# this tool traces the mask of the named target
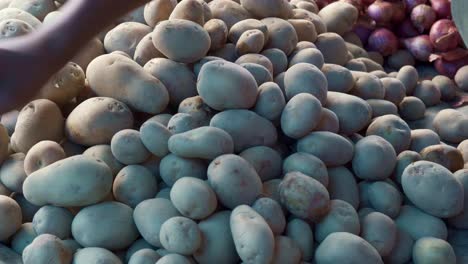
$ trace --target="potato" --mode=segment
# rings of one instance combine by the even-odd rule
[[[210,52],[208,55],[209,56],[214,57],[218,57],[227,61],[232,62],[233,62],[239,57],[236,50],[236,46],[234,44],[230,43],[226,43],[226,45],[215,51]]]
[[[264,146],[258,146],[249,148],[241,152],[239,156],[243,158],[247,161],[254,167],[262,182],[280,177],[281,173],[281,167],[282,159],[279,153],[275,150],[271,148]]]
[[[157,50],[152,41],[153,34],[150,32],[140,40],[140,41],[136,47],[133,59],[141,66],[143,66],[152,59],[157,58],[163,58],[165,57],[161,52]]]
[[[330,234],[316,249],[315,260],[316,264],[327,263],[376,263],[382,264],[383,262],[377,250],[370,244],[362,238],[353,234],[345,232],[338,232]],[[339,248],[342,250],[335,250],[335,248]]]
[[[191,177],[185,177],[176,181],[170,192],[170,197],[173,204],[181,214],[192,219],[198,219],[196,220],[204,219],[212,214],[217,209],[217,200],[215,192],[212,189],[205,181]]]
[[[368,52],[361,47],[357,45],[355,45],[351,43],[345,42],[345,44],[347,48],[349,53],[347,54],[351,55],[351,58],[367,58],[369,57]],[[375,75],[380,78],[382,74],[383,75],[386,77],[386,73],[382,71],[378,71],[378,76],[376,73]]]
[[[96,159],[101,160],[111,169],[112,175],[116,176],[115,175],[125,166],[121,163],[113,156],[112,151],[110,145],[96,145],[94,146],[89,148],[85,151],[83,153],[84,156],[92,157]],[[26,157],[27,160],[30,152],[31,154],[31,150]]]
[[[257,93],[257,84],[254,78],[247,70],[240,66],[230,62],[217,60],[206,63],[202,68],[199,74],[197,88],[199,94],[207,105],[217,110],[221,110],[233,108],[249,108],[254,105]]]
[[[92,61],[88,67],[86,75],[88,79],[91,88],[98,96],[111,97],[124,103],[130,107],[138,111],[155,114],[163,111],[169,103],[169,95],[165,86],[160,81],[144,71],[142,67],[132,60],[123,56],[115,54],[106,54],[98,57]]]
[[[261,54],[266,57],[270,60],[273,66],[273,76],[276,76],[282,72],[286,71],[288,67],[288,59],[286,55],[282,50],[275,48],[270,48],[272,49],[267,49],[263,50]]]
[[[0,169],[0,179],[3,185],[10,190],[15,192],[22,193],[22,189],[23,183],[27,176],[25,172],[24,167],[25,155],[22,153],[16,153],[9,156],[3,163]]]
[[[167,128],[172,135],[187,132],[191,130],[196,128],[201,127],[200,120],[196,117],[194,116],[189,113],[177,113],[171,117],[167,125]]]
[[[34,216],[32,223],[32,227],[37,235],[46,234],[51,234],[61,239],[65,239],[71,237],[71,226],[74,215],[67,209],[59,207],[47,205],[40,208]]]
[[[423,80],[417,84],[414,90],[414,96],[420,98],[424,103],[427,107],[433,106],[438,104],[439,102],[440,104],[441,93],[439,89],[434,85],[432,81],[427,80]]]
[[[273,79],[272,75],[269,70],[265,67],[256,63],[242,63],[240,65],[251,73],[254,77],[256,81],[259,86],[264,83],[273,81]]]
[[[294,27],[298,37],[298,42],[305,41],[315,42],[317,38],[317,31],[313,22],[309,20],[305,19],[289,19],[288,22]]]
[[[310,94],[304,93],[300,93],[291,98],[286,105],[282,113],[281,118],[281,127],[284,134],[292,138],[298,139],[304,137],[313,130],[317,126],[320,119],[322,108],[320,101],[314,96]]]
[[[33,31],[34,31],[33,27],[26,22],[18,19],[10,18],[12,19],[6,19],[0,22],[0,32],[2,32],[1,36],[0,34],[0,39],[14,38],[15,37],[26,35]]]
[[[139,165],[130,165],[123,168],[117,175],[114,181],[113,186],[113,195],[115,200],[123,203],[133,208],[138,204],[144,200],[152,198],[157,194],[158,189],[157,182],[155,178],[149,170],[143,166]]]
[[[453,264],[457,263],[456,256],[454,251],[451,245],[447,242],[441,239],[435,238],[426,237],[417,240],[414,245],[413,250],[412,259],[415,264],[429,263],[442,263]]]
[[[22,217],[21,208],[16,201],[9,197],[8,196],[0,195],[0,212],[2,216],[0,219],[1,224],[0,225],[0,240],[4,241],[13,235],[21,226],[22,221]]]
[[[168,186],[172,186],[177,180],[183,177],[193,177],[201,179],[206,179],[207,177],[206,173],[207,165],[204,160],[199,159],[187,158],[180,157],[173,154],[169,154],[162,159],[159,168],[160,175],[162,179]]]
[[[372,183],[368,186],[367,193],[369,200],[370,204],[376,211],[384,214],[392,218],[396,218],[399,214],[403,198],[402,195],[396,187],[391,184],[384,181],[378,181]]]
[[[333,32],[342,35],[347,32],[350,31],[357,20],[359,13],[356,7],[346,2],[336,2],[328,5],[320,10],[318,14],[322,19],[326,26],[328,32]]]
[[[19,254],[23,254],[25,248],[30,245],[33,241],[38,235],[33,228],[33,224],[31,223],[25,223],[21,225],[21,227],[14,235],[11,239],[11,247],[15,252]]]
[[[332,168],[328,168],[328,176],[329,180],[328,189],[330,195],[330,199],[339,200],[345,201],[351,205],[357,210],[359,206],[359,192],[357,183],[355,178],[352,172],[345,167],[334,167]]]
[[[315,66],[310,64],[304,63],[299,63],[289,68],[286,72],[284,78],[285,90],[286,96],[288,100],[300,93],[309,93],[315,96],[319,100],[321,104],[325,103],[327,96],[327,80],[324,74]]]
[[[399,112],[400,116],[406,120],[411,121],[412,121],[424,118],[425,113],[426,111],[426,107],[423,101],[417,97],[411,96],[407,96],[400,102],[399,107]]]
[[[24,264],[45,263],[51,263],[64,264],[71,263],[73,256],[71,250],[67,248],[63,242],[57,237],[53,235],[47,234],[43,234],[36,237],[32,243],[24,249],[22,259]]]
[[[207,31],[199,25],[191,21],[179,19],[173,19],[171,20],[163,21],[157,24],[153,32],[153,43],[157,49],[168,58],[177,62],[188,63],[192,63],[200,59],[206,55],[210,48],[210,37]],[[184,44],[188,42],[193,44],[189,48]],[[182,43],[185,46],[181,46]]]
[[[412,95],[417,85],[419,79],[419,75],[416,69],[412,66],[406,65],[408,66],[404,66],[399,70],[396,78],[400,80],[404,85],[406,89],[406,94],[408,95]]]
[[[319,15],[305,10],[297,9],[293,9],[293,14],[292,18],[295,19],[305,19],[310,21],[315,24],[314,25],[318,34],[321,34],[327,32],[326,26],[322,19]]]
[[[251,18],[251,14],[243,7],[238,3],[234,1],[226,0],[214,0],[207,3],[211,11],[213,18],[220,19],[224,21],[229,29],[235,24],[240,21],[245,20]]]
[[[72,232],[73,236],[79,243],[85,247],[102,247],[111,250],[115,250],[127,248],[129,246],[135,241],[138,236],[138,231],[136,227],[132,216],[133,212],[132,208],[122,203],[116,202],[103,202],[86,207],[79,211],[73,220],[72,225]]]
[[[253,166],[240,156],[231,154],[227,154],[218,157],[211,162],[208,168],[207,174],[208,178],[208,182],[215,192],[220,203],[226,207],[232,209],[239,205],[244,204],[250,205],[255,201],[260,194],[262,187],[261,180]],[[236,177],[232,177],[232,175],[236,175]]]
[[[272,75],[273,73],[273,65],[271,61],[266,57],[260,54],[249,53],[249,54],[242,55],[242,56],[238,58],[235,62],[237,64],[251,63],[255,63],[265,67]]]
[[[261,263],[269,263],[273,260],[274,252],[274,246],[275,242],[273,233],[264,219],[250,207],[246,205],[240,205],[233,210],[230,219],[230,225],[233,238],[237,251],[241,259],[246,262],[253,261]]]
[[[443,75],[438,75],[432,79],[433,84],[440,90],[441,94],[441,100],[444,101],[450,101],[454,99],[456,95],[456,86],[455,82],[451,79]]]
[[[358,72],[353,71],[352,73],[355,80],[354,86],[350,92],[352,94],[361,98],[365,100],[370,99],[384,99],[385,93],[385,89],[380,79],[373,75],[368,73]]]
[[[124,52],[133,58],[135,53],[136,47],[141,40],[148,34],[151,33],[152,28],[142,23],[134,22],[124,22],[115,27],[106,34],[104,41],[104,47],[108,54],[114,51],[120,51]]]
[[[369,104],[372,109],[372,117],[374,118],[383,116],[388,115],[398,115],[398,109],[396,105],[391,102],[385,100],[379,99],[369,99],[365,101]]]
[[[342,65],[346,68],[351,71],[366,72],[367,72],[367,69],[365,64],[361,60],[355,59],[351,59],[344,65]]]
[[[0,127],[1,132],[2,134],[4,129],[5,130],[5,134],[1,136],[6,136],[6,138],[1,139],[4,140],[9,140],[9,136],[13,134],[16,124],[19,113],[19,111],[17,110],[13,110],[11,111],[3,114],[0,119],[1,126]],[[8,141],[7,144],[8,146]]]
[[[56,7],[53,0],[15,0],[11,1],[8,7],[11,8],[17,8],[26,12],[34,16],[38,19],[42,21],[47,14],[57,9],[56,8]]]
[[[272,48],[277,48],[283,51],[286,55],[290,55],[296,46],[298,42],[298,37],[295,28],[291,24],[286,21],[279,18],[273,17],[269,17],[261,20],[267,27],[269,36],[266,42],[265,48],[269,49]]]
[[[164,222],[164,223],[161,227],[160,236],[160,240],[164,248],[171,252],[181,254],[190,255],[194,253],[201,245],[201,233],[196,223],[192,220],[188,218],[177,216],[178,217],[173,217]]]
[[[18,152],[27,153],[31,147],[35,145],[38,142],[44,140],[50,140],[58,142],[63,138],[63,132],[64,122],[62,114],[57,105],[51,101],[46,99],[39,99],[31,102],[22,109],[18,117],[18,120],[15,127],[15,132],[11,138],[11,147]]]
[[[208,21],[203,25],[204,28],[208,33],[210,37],[211,43],[210,47],[210,51],[218,50],[219,49],[225,45],[227,40],[228,34],[229,32],[225,22],[223,20],[217,19],[212,19]]]
[[[427,161],[418,161],[411,164],[403,171],[402,178],[402,185],[404,193],[412,203],[422,210],[437,217],[445,218],[454,216],[460,213],[463,208],[464,193],[462,184],[457,180],[449,170],[438,164]],[[434,193],[440,193],[435,199]],[[443,193],[441,190],[443,187]]]
[[[322,242],[326,237],[332,233],[339,232],[346,232],[357,235],[359,234],[361,229],[358,215],[356,211],[353,206],[346,202],[341,200],[330,200],[330,211],[316,224],[315,229],[315,238],[318,242]]]
[[[134,130],[130,129],[119,130],[112,138],[111,143],[111,149],[112,153],[117,160],[122,163],[128,165],[140,163],[145,161],[150,155],[150,153],[143,143],[139,131]]]
[[[141,250],[145,249],[156,250],[156,248],[154,247],[142,238],[136,240],[127,250],[125,258],[125,260],[128,262],[132,256],[132,255]],[[147,254],[142,254],[145,255]]]
[[[440,144],[440,139],[438,134],[433,131],[429,129],[416,129],[411,131],[411,141],[410,150],[417,152],[419,152],[425,148],[432,145],[436,145]]]
[[[9,7],[0,10],[0,22],[3,21],[11,19],[17,19],[25,22],[31,26],[35,29],[36,29],[42,24],[41,21],[34,16],[28,12],[14,7]]]
[[[385,90],[385,95],[384,99],[393,103],[396,105],[399,105],[405,97],[406,93],[406,89],[403,83],[399,80],[395,78],[387,77],[381,79],[382,84]]]
[[[326,188],[319,182],[313,178],[299,172],[295,171],[286,174],[279,186],[279,193],[282,204],[294,215],[300,218],[316,221],[328,213],[330,209],[330,203],[329,194]]]
[[[202,6],[203,1],[193,0],[185,0],[180,2],[179,2],[171,13],[169,17],[169,20],[180,19],[191,21],[203,26],[207,20],[205,20],[203,10],[203,4]]]
[[[18,193],[14,193],[10,195],[18,204],[21,208],[21,211],[23,222],[32,222],[33,217],[35,214],[40,208],[40,206],[35,205],[30,202],[25,198],[23,194]]]
[[[177,0],[156,0],[148,2],[145,6],[144,11],[144,18],[146,22],[149,26],[154,27],[160,22],[164,20],[167,20],[177,4]]]
[[[462,154],[457,148],[448,145],[441,144],[429,146],[420,151],[421,156],[423,160],[430,161],[441,165],[453,172],[463,169],[464,165],[464,162]]]
[[[109,193],[111,189],[113,180],[112,173],[108,166],[102,161],[82,155],[78,155],[58,161],[31,174],[27,177],[23,184],[23,190],[25,198],[30,202],[36,205],[41,205],[50,204],[58,206],[83,206],[95,203],[103,200]]]
[[[122,264],[122,262],[115,254],[108,250],[104,248],[96,247],[88,247],[81,249],[76,252],[73,257],[73,264],[97,264],[101,263],[116,264]]]
[[[289,3],[285,0],[274,0],[260,1],[262,2],[251,0],[241,0],[240,3],[247,11],[255,17],[260,18],[276,17],[286,19],[291,15],[292,9]]]
[[[133,254],[131,258],[129,259],[128,264],[153,264],[161,258],[161,256],[155,251],[151,249],[141,249]]]
[[[382,71],[384,71],[384,69],[380,64],[369,58],[362,57],[360,58],[356,58],[357,61],[363,62],[366,68],[367,72]]]
[[[302,63],[306,63],[311,64],[319,68],[323,68],[324,60],[323,56],[319,50],[315,48],[307,48],[299,51],[291,57],[289,64],[289,68],[290,67],[296,64]]]
[[[194,257],[198,263],[202,264],[217,263],[222,263],[231,264],[238,263],[239,257],[236,251],[230,227],[230,219],[231,211],[222,211],[216,213],[209,217],[199,222],[198,226],[202,234],[202,246],[194,253]]]
[[[176,254],[172,254],[172,253],[164,256],[155,263],[158,264],[192,264],[191,260],[187,257],[182,255]]]
[[[315,128],[316,131],[328,131],[334,133],[338,133],[339,129],[339,122],[338,118],[335,113],[325,108],[322,108],[320,119],[318,124]]]
[[[426,236],[438,238],[443,239],[447,239],[447,228],[444,222],[440,219],[436,217],[426,213],[415,207],[410,205],[405,205],[401,207],[400,215],[394,220],[399,228],[410,235],[412,239],[416,240],[422,237],[426,237]]]
[[[281,236],[279,235],[275,237],[275,245],[273,261],[272,263],[276,264],[285,263],[294,263],[298,264],[301,263],[301,250],[294,240],[286,236]]]
[[[270,198],[261,198],[256,200],[252,206],[255,211],[262,216],[265,221],[267,222],[274,235],[278,235],[278,236],[282,234],[286,226],[286,220],[280,204],[276,201]]]
[[[346,64],[348,60],[347,52],[347,48],[344,41],[341,36],[335,33],[325,33],[318,35],[317,39],[315,43],[317,47],[323,55],[325,63],[337,64],[342,66]]]
[[[436,131],[439,135],[441,139],[454,143],[459,143],[464,140],[468,138],[468,116],[462,112],[452,109],[446,109],[437,113],[433,121],[433,125]]]
[[[234,142],[234,151],[239,152],[251,147],[264,145],[267,146],[272,146],[277,140],[277,131],[273,124],[268,120],[249,110],[237,109],[235,110],[226,110],[215,115],[210,122],[210,126],[220,128],[224,130],[229,134],[230,134]],[[250,128],[247,131],[246,128]]]
[[[166,199],[158,198],[153,199],[149,199],[142,202],[136,206],[133,212],[133,218],[137,228],[142,237],[150,244],[157,247],[161,247],[162,245],[160,241],[160,231],[161,227],[165,221],[180,214],[177,210],[173,205],[170,200]]]
[[[189,67],[184,64],[175,62],[168,59],[162,58],[156,58],[151,60],[145,64],[144,69],[153,76],[162,82],[167,89],[169,93],[170,101],[171,105],[177,106],[185,99],[197,95],[196,86],[196,80],[194,75],[192,71]],[[177,72],[177,76],[174,75],[174,72]]]
[[[172,134],[165,126],[155,121],[150,119],[144,123],[140,128],[140,137],[143,144],[151,153],[159,157],[165,157],[169,152],[168,145],[168,141]]]
[[[418,161],[422,159],[421,155],[417,152],[411,150],[407,150],[400,153],[397,157],[397,163],[395,167],[393,175],[393,179],[397,181],[395,182],[401,183],[401,176],[405,168],[412,163]]]
[[[368,242],[378,251],[381,256],[388,256],[393,248],[394,248],[397,237],[397,228],[393,220],[389,217],[381,213],[377,212],[373,212],[364,217],[361,222],[362,226],[362,230],[361,237],[365,239]]]
[[[354,85],[354,79],[350,71],[344,67],[334,64],[324,64],[321,68],[321,70],[324,74],[327,79],[328,87],[328,91],[341,92],[346,93],[350,91]]]
[[[399,50],[389,56],[388,55],[387,63],[390,68],[395,69],[400,69],[405,66],[414,66],[415,64],[415,60],[411,53],[408,50],[404,49],[399,49]]]
[[[468,91],[468,82],[466,72],[468,72],[468,67],[464,66],[457,71],[457,72],[454,78],[454,80],[457,86],[464,91]]]
[[[385,115],[375,119],[369,126],[366,132],[366,136],[374,135],[379,136],[389,142],[393,147],[396,153],[399,153],[409,148],[411,141],[411,130],[409,127],[402,119],[395,115]]]
[[[242,55],[250,53],[259,53],[263,48],[265,41],[264,35],[262,31],[255,29],[251,29],[253,30],[248,30],[243,33],[239,38],[239,39],[236,44],[236,49],[239,55]]]
[[[390,143],[380,136],[372,135],[364,138],[355,145],[355,153],[352,162],[353,170],[358,178],[370,180],[382,180],[388,178],[391,174],[396,164],[396,152]]]
[[[286,158],[283,162],[283,173],[285,174],[290,172],[297,171],[302,173],[315,179],[321,183],[327,188],[329,182],[328,173],[325,164],[319,159],[313,155],[303,152],[298,152],[293,154],[292,154]]]
[[[65,123],[65,132],[68,139],[75,143],[86,146],[92,146],[102,144],[109,144],[116,133],[124,129],[129,129],[133,126],[134,118],[131,110],[123,103],[117,100],[107,97],[93,97],[79,104],[69,115]]]
[[[316,131],[318,132],[313,132],[302,138],[297,142],[297,152],[305,152],[311,154],[315,156],[321,160],[328,166],[338,166],[343,165],[347,163],[352,159],[353,155],[354,148],[352,144],[342,136],[326,131]]]
[[[305,262],[313,259],[314,240],[312,230],[308,223],[300,219],[294,218],[287,223],[286,233],[287,237],[291,238],[299,248],[302,254],[302,258]]]
[[[405,263],[411,260],[414,241],[407,233],[397,228],[397,236],[394,247],[393,248],[388,256],[384,257],[384,259],[385,263],[394,264]]]
[[[335,113],[339,119],[340,129],[340,133],[346,134],[348,135],[357,132],[361,130],[370,122],[371,116],[371,108],[368,103],[358,97],[342,93],[334,92],[328,92],[327,96],[327,100],[324,106]]]

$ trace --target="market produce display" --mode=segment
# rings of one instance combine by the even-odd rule
[[[450,0],[153,0],[121,18],[85,46],[78,55],[51,78],[38,92],[35,99],[21,108],[2,115],[0,122],[0,264],[308,264],[408,264],[468,264],[468,104],[468,52],[452,17]],[[53,23],[66,1],[40,0],[0,0],[0,39],[18,37],[35,31],[44,23]]]

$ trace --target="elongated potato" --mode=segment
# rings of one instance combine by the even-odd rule
[[[172,134],[165,126],[155,121],[150,119],[144,123],[140,128],[140,134],[141,140],[145,147],[153,154],[159,157],[163,157],[169,153],[168,145],[168,141]]]
[[[108,166],[104,162],[85,156],[79,155],[58,161],[29,175],[23,183],[23,191],[27,200],[34,204],[39,205],[52,204],[58,206],[83,206],[95,203],[104,199],[109,193],[111,189],[113,180],[112,173]]]
[[[210,51],[218,50],[226,44],[227,39],[229,31],[226,25],[223,20],[217,19],[211,19],[204,24],[204,29],[209,33],[211,42],[210,47]]]
[[[266,82],[259,86],[258,91],[258,95],[256,103],[253,109],[257,114],[271,121],[275,121],[280,117],[285,105],[285,100],[284,95],[280,88],[276,83],[272,82]]]
[[[314,130],[319,123],[322,111],[322,107],[320,101],[314,96],[310,94],[306,93],[300,93],[291,98],[286,105],[282,113],[281,118],[281,127],[284,134],[292,138],[298,139],[305,136]]]

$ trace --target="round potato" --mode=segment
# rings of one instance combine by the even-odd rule
[[[322,109],[320,101],[314,96],[310,94],[304,93],[300,93],[291,98],[286,105],[282,113],[281,118],[281,127],[284,134],[292,138],[298,139],[303,137],[313,131],[318,124],[320,120]]]
[[[54,206],[47,205],[40,208],[35,214],[33,219],[32,224],[34,230],[37,235],[46,234],[51,234],[56,236],[61,239],[65,239],[71,237],[71,227],[72,221],[74,216],[68,209]]]
[[[201,245],[201,233],[196,222],[186,217],[177,216],[171,218],[164,222],[161,227],[160,234],[160,239],[161,243],[165,249],[171,252],[186,255],[190,255],[194,253]]]
[[[322,54],[324,58],[325,63],[335,64],[343,66],[349,61],[347,54],[348,50],[346,46],[345,42],[341,36],[335,33],[329,32],[327,33],[323,33],[318,36],[315,44]]]
[[[415,97],[417,97],[421,99],[427,107],[433,106],[438,104],[439,103],[440,103],[441,94],[440,90],[436,87],[432,81],[426,80],[422,80],[424,81],[419,82],[416,86],[413,93]]]
[[[229,32],[226,24],[223,20],[217,19],[212,19],[208,21],[203,25],[204,28],[208,33],[210,37],[211,42],[210,47],[210,51],[214,51],[219,49],[225,45],[227,40],[228,34]]]
[[[55,162],[66,158],[66,154],[63,149],[57,142],[45,140],[40,142],[36,144],[30,149],[25,157],[24,162],[24,169],[26,174],[28,175]]]
[[[464,114],[463,112],[452,109],[446,109],[439,112],[435,117],[433,121],[433,125],[436,131],[443,140],[454,143],[459,143],[464,140],[468,138],[468,115]]]
[[[87,248],[80,249],[74,254],[73,259],[73,264],[97,264],[101,263],[116,264],[122,264],[122,262],[115,254],[108,250],[104,248],[98,247],[85,247]]]
[[[435,238],[426,237],[417,240],[413,247],[413,261],[415,264],[430,263],[438,263],[457,264],[457,258],[453,249],[451,245],[447,242],[441,239]]]
[[[155,197],[158,191],[158,187],[156,179],[153,175],[148,169],[143,166],[139,165],[130,165],[125,167],[119,172],[115,178],[113,185],[113,195],[115,200],[123,203],[133,208],[141,202],[147,199]]]
[[[47,234],[43,234],[36,237],[30,245],[25,248],[23,254],[22,258],[24,264],[47,263],[53,260],[54,263],[63,264],[72,263],[73,255],[70,249],[66,247],[62,240],[57,237],[53,235]]]
[[[138,44],[147,34],[151,33],[152,29],[148,26],[144,24],[136,22],[125,22],[118,25],[108,32],[105,37],[104,42],[104,47],[108,54],[115,51],[121,51],[127,54],[132,58],[134,57],[135,51]]]
[[[319,69],[319,68],[311,64],[305,63],[299,63],[289,68],[286,72],[284,77],[285,93],[288,100],[300,93],[309,93],[316,97],[320,102],[323,106],[325,104],[327,97],[327,80],[325,76]]]
[[[424,118],[425,113],[426,111],[426,107],[423,101],[417,97],[411,96],[407,96],[400,102],[399,107],[399,112],[400,116],[406,120],[411,121],[412,121]]]
[[[355,208],[348,203],[344,201],[340,200],[330,200],[330,210],[315,226],[315,238],[318,242],[322,242],[329,235],[336,232],[347,232],[352,234],[359,235],[361,228],[358,215]],[[364,229],[366,227],[361,227]]]
[[[411,131],[411,141],[410,150],[417,152],[419,152],[425,148],[429,146],[436,145],[440,144],[440,140],[439,135],[435,132],[429,129],[416,129]]]
[[[327,79],[328,87],[328,91],[340,92],[345,93],[349,92],[354,86],[354,79],[351,71],[344,67],[339,65],[325,63],[321,68],[321,70],[324,74]]]
[[[446,76],[442,75],[438,75],[432,79],[433,84],[440,90],[441,94],[441,100],[446,101],[451,101],[455,98],[456,94],[456,91],[457,87],[454,81]]]
[[[169,186],[173,186],[175,182],[179,179],[183,177],[193,177],[201,179],[206,179],[207,177],[206,173],[207,165],[205,161],[200,159],[186,158],[180,157],[173,154],[169,154],[162,159],[159,165],[159,172],[161,177],[165,184]]]
[[[366,132],[366,136],[375,135],[381,137],[390,143],[393,147],[396,153],[399,153],[409,148],[411,141],[411,130],[407,123],[400,118],[396,115],[385,115],[375,119],[369,126]]]
[[[276,76],[281,73],[287,70],[288,66],[288,59],[286,55],[282,50],[275,48],[270,48],[272,49],[267,49],[263,50],[261,54],[266,57],[270,60],[273,66],[273,76]]]
[[[350,92],[354,95],[359,97],[365,100],[370,99],[384,99],[385,93],[385,89],[380,79],[374,75],[369,73],[351,71],[355,80],[354,88]]]
[[[262,31],[255,29],[251,29],[253,30],[248,30],[243,33],[239,38],[239,39],[236,44],[236,48],[239,55],[242,55],[250,53],[258,53],[262,50],[265,43],[265,39],[264,34]]]
[[[321,183],[326,187],[328,186],[329,180],[327,169],[325,163],[318,158],[313,155],[303,152],[299,152],[292,154],[286,158],[283,162],[283,173],[287,173],[297,171],[309,176],[315,179]]]
[[[286,225],[286,220],[282,208],[278,202],[270,198],[261,198],[256,200],[252,206],[255,211],[262,216],[265,221],[267,222],[274,235],[281,235],[285,229]]]
[[[1,223],[0,228],[0,240],[5,240],[12,236],[21,226],[22,220],[22,215],[20,207],[16,201],[9,197],[4,195],[0,195],[0,212],[2,216],[0,220]]]
[[[92,157],[96,159],[101,160],[111,169],[113,175],[115,175],[125,166],[121,163],[113,156],[112,151],[110,145],[97,145],[87,149],[87,150],[83,152],[84,157],[85,156]],[[29,153],[28,154],[26,157],[28,157]]]
[[[394,220],[399,229],[409,234],[413,240],[417,240],[423,237],[433,237],[443,239],[447,239],[447,228],[444,221],[436,217],[426,213],[415,207],[410,205],[402,205],[399,216]]]
[[[195,97],[190,97],[183,100],[179,105],[178,109],[178,113],[184,113],[189,114],[195,119],[197,124],[204,126],[208,125],[215,111],[208,106],[203,100],[200,96],[193,96]]]
[[[286,55],[290,55],[296,46],[298,42],[298,37],[295,28],[288,22],[280,18],[274,17],[269,17],[261,20],[267,27],[269,36],[266,42],[265,48],[269,49],[272,48],[277,48],[283,51]],[[248,1],[254,1],[252,0],[245,0]],[[284,0],[278,0],[284,2]]]
[[[315,42],[317,37],[317,31],[313,22],[309,20],[305,19],[289,19],[288,22],[294,27],[298,37],[298,42],[304,41]]]
[[[281,168],[282,158],[279,153],[275,150],[271,148],[264,146],[258,146],[249,148],[241,152],[239,155],[241,157],[248,161],[255,169],[260,178],[261,178],[262,182],[280,177],[281,173]]]
[[[150,153],[143,143],[139,131],[130,129],[121,130],[114,135],[110,143],[112,153],[117,160],[122,163],[128,165],[141,163],[148,159],[150,155]]]
[[[314,238],[312,230],[309,224],[303,220],[297,218],[293,218],[293,219],[289,221],[287,225],[285,234],[295,242],[299,248],[302,254],[302,259],[305,261],[312,261],[314,254]]]

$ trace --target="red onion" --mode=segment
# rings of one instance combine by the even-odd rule
[[[393,15],[393,7],[391,3],[382,1],[383,0],[377,0],[377,1],[370,5],[367,10],[368,15],[379,25],[385,25],[390,23]]]
[[[421,61],[428,61],[431,54],[433,50],[433,48],[428,35],[421,35],[416,37],[404,39],[403,42],[404,45],[413,56],[417,59]]]
[[[364,11],[362,1],[360,0],[341,0],[339,1],[345,2],[354,6],[359,12],[360,13],[362,13]]]
[[[404,38],[408,38],[417,36],[419,33],[415,27],[413,25],[410,19],[408,18],[402,22],[399,26],[397,30],[397,33],[399,37]]]
[[[464,66],[468,64],[468,56],[464,56],[464,57],[451,61],[445,60],[445,59],[441,57],[435,60],[434,65],[434,66],[439,73],[446,76],[450,78],[454,78],[455,75],[458,70],[459,69]]]
[[[424,4],[428,1],[426,0],[405,0],[403,1],[405,4],[405,8],[407,13],[411,13],[414,7],[418,6],[416,5]]]
[[[441,51],[446,51],[451,50],[457,47],[461,37],[460,36],[455,24],[452,20],[446,19],[441,19],[434,23],[430,31],[429,35],[431,42],[436,50]]]
[[[365,45],[370,35],[373,31],[375,28],[375,22],[367,16],[365,15],[360,17],[354,26],[353,31],[360,38],[362,43]]]
[[[393,11],[392,16],[392,20],[391,18],[392,23],[396,23],[398,24],[404,21],[406,17],[405,10],[405,3],[401,1],[397,2],[392,3]]]
[[[429,29],[436,20],[436,14],[432,8],[428,5],[422,4],[417,6],[412,10],[411,15],[411,20],[416,29],[421,33],[425,32],[424,31]]]
[[[380,53],[380,54],[384,56],[388,56],[394,53],[398,50],[399,42],[398,44],[398,39],[393,32],[385,28],[379,28],[373,32],[370,36],[368,40],[368,50],[372,51],[376,51]]]
[[[432,8],[435,12],[436,13],[438,18],[451,18],[451,1],[447,0],[430,0]]]

